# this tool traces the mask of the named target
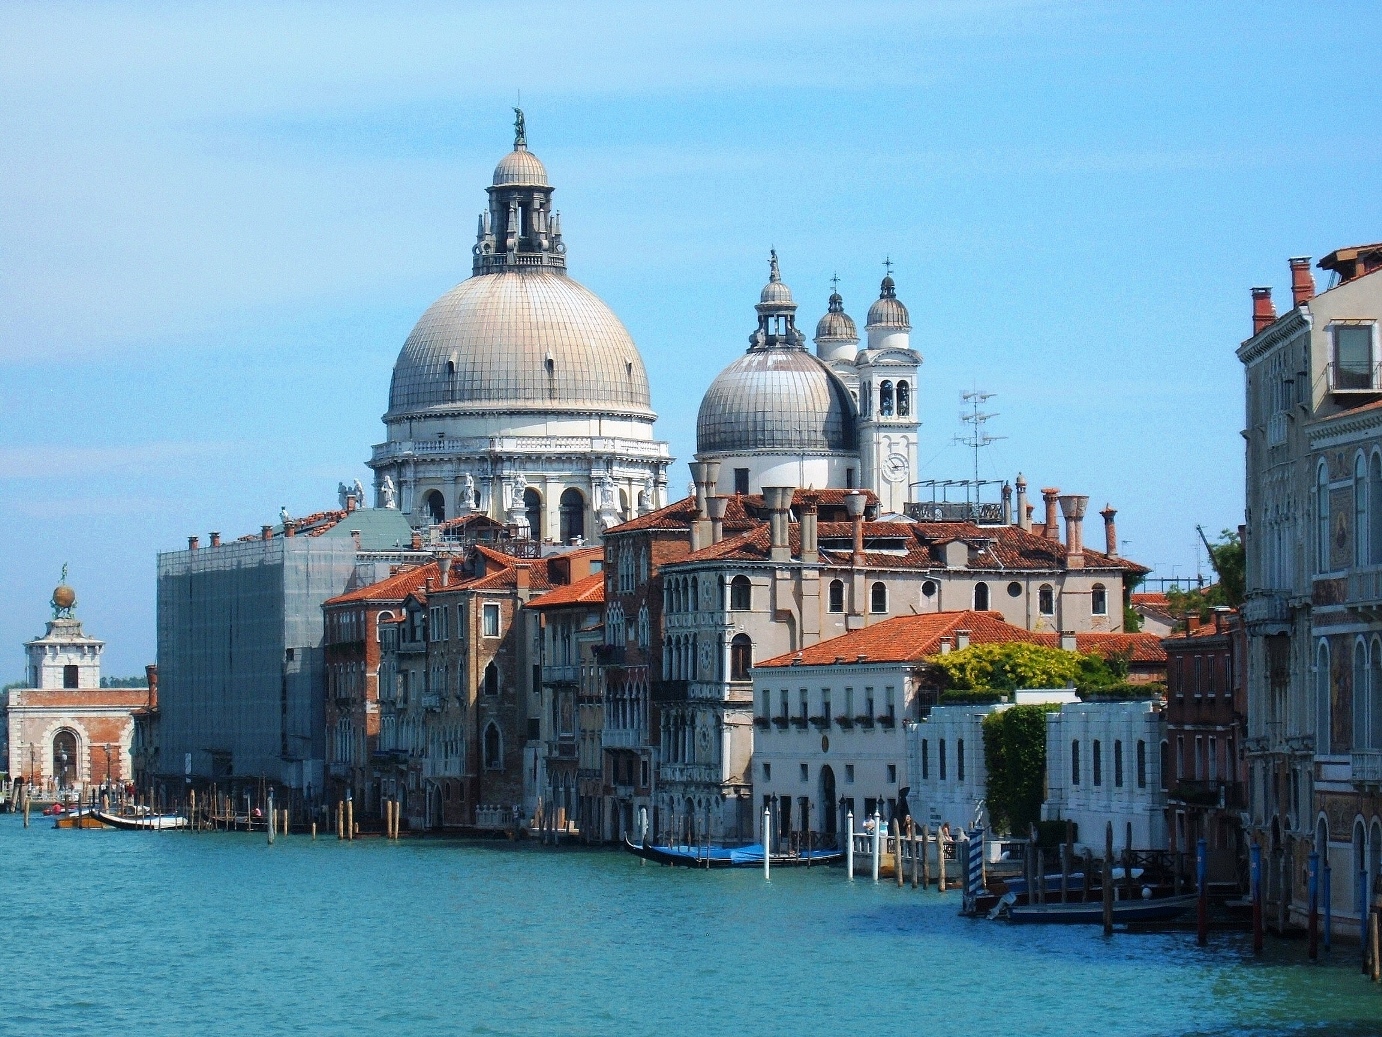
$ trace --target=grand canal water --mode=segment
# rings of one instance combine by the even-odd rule
[[[957,918],[958,898],[845,880],[838,868],[775,874],[767,885],[759,872],[706,873],[648,867],[621,853],[430,841],[340,843],[292,835],[269,847],[262,836],[54,831],[44,821],[25,831],[16,815],[0,815],[4,900],[0,912],[0,1033],[29,1035],[350,1034],[794,1035],[839,1033],[1138,1034],[1382,1033],[1382,993],[1358,974],[1354,949],[1337,947],[1330,966],[1308,966],[1302,944],[1276,945],[1259,961],[1240,937],[1218,936],[1202,951],[1187,934],[1102,937],[1097,929],[1018,928]]]

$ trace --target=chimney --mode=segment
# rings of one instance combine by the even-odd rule
[[[1016,494],[1017,522],[1024,531],[1030,531],[1032,508],[1028,505],[1027,496],[1027,483],[1024,476],[1019,472],[1015,480]]]
[[[415,529],[412,531],[410,544],[412,551],[420,551],[422,547],[422,536],[420,530]]]
[[[1010,525],[1013,519],[1012,500],[1012,486],[1005,481],[1002,486],[1001,490],[1002,504],[1002,522],[1006,525]]]
[[[695,491],[695,501],[696,515],[698,519],[704,519],[707,515],[706,469],[708,463],[696,461],[689,464]]]
[[[1315,284],[1310,269],[1311,257],[1293,257],[1289,259],[1292,282],[1292,290],[1293,306],[1299,307],[1310,301],[1315,293]]]
[[[1041,489],[1045,506],[1045,522],[1042,535],[1051,540],[1059,540],[1059,535],[1057,509],[1060,492],[1059,488],[1050,487]]]
[[[790,518],[789,511],[794,491],[793,487],[773,486],[775,487],[763,487],[763,495],[770,514],[770,560],[774,562],[786,562],[791,560],[789,534]]]
[[[1187,633],[1198,630],[1201,624],[1200,617],[1197,612],[1192,612],[1186,614]]]
[[[443,556],[438,560],[440,575],[440,586],[445,589],[449,583],[449,574],[452,563],[452,558],[448,556]]]
[[[951,638],[947,636],[943,636],[940,640],[940,655],[949,654],[952,649]]]
[[[530,595],[530,565],[526,564],[515,565],[515,584],[518,600],[523,603],[528,602]]]
[[[267,524],[261,526],[261,539],[265,541],[271,540],[272,536],[272,526]]]
[[[219,547],[221,543],[221,535],[219,531],[211,531],[209,539],[209,543],[211,547]]]
[[[1066,551],[1065,564],[1068,569],[1083,568],[1084,562],[1082,535],[1082,524],[1089,498],[1082,495],[1064,495],[1059,498],[1060,507],[1066,521]]]
[[[350,530],[350,536],[353,542],[355,550],[358,552],[360,550],[361,542],[361,531],[357,529]]]
[[[851,561],[851,565],[858,567],[864,564],[863,518],[866,502],[865,494],[858,490],[850,490],[844,496],[845,504],[852,523],[853,531],[853,551]]]
[[[1106,548],[1105,552],[1110,558],[1118,556],[1118,544],[1115,520],[1117,512],[1111,505],[1106,503],[1106,507],[1100,513],[1104,521]]]
[[[971,631],[967,629],[956,630],[955,637],[955,641],[956,649],[962,651],[966,649],[970,646]]]
[[[719,543],[723,538],[723,521],[729,501],[727,497],[719,496],[712,496],[707,498],[706,505],[709,516],[710,528],[710,540],[711,544]]]
[[[424,583],[424,592],[430,594],[433,588],[433,581],[431,577],[426,577]]]
[[[188,536],[188,551],[195,551],[199,549],[199,538],[196,536]]]
[[[817,499],[814,493],[805,492],[801,495],[800,514],[800,554],[802,563],[813,564],[819,562],[818,537],[818,512]]]
[[[146,672],[146,682],[149,690],[148,703],[149,707],[157,707],[158,701],[158,668],[156,664],[146,664],[145,668]]]
[[[1253,334],[1257,335],[1276,320],[1276,312],[1271,300],[1271,287],[1253,287],[1251,293],[1253,308],[1252,314],[1253,324]]]
[[[1025,508],[1025,521],[1023,528],[1028,531],[1031,531],[1033,527],[1032,519],[1035,509],[1035,505],[1029,504]]]
[[[356,499],[353,492],[347,494],[345,498],[345,509],[347,514],[353,513],[356,509]]]
[[[294,537],[296,533],[296,525],[292,520],[284,521],[284,537]]]
[[[1078,651],[1078,642],[1075,632],[1071,631],[1061,631],[1059,636],[1060,638],[1060,647],[1062,651],[1074,652]]]
[[[716,488],[720,466],[719,462],[697,462],[689,463],[695,487],[696,509],[696,521],[692,529],[692,549],[697,550],[710,544],[712,533],[708,516],[708,500]]]

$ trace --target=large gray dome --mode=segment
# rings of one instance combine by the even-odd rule
[[[752,349],[720,372],[702,399],[697,421],[697,455],[744,451],[791,453],[847,452],[856,449],[852,404],[848,388],[819,360],[801,348]]]
[[[625,326],[595,294],[562,273],[534,270],[475,275],[448,291],[425,312],[408,337],[394,367],[387,419],[424,411],[553,411],[652,416],[648,381],[641,357]]]

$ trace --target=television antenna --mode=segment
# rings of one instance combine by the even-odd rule
[[[980,481],[980,452],[982,448],[1008,437],[989,435],[985,430],[986,422],[1000,415],[981,410],[982,406],[997,394],[976,388],[961,393],[962,404],[969,409],[960,413],[960,420],[970,427],[969,433],[953,437],[955,442],[969,447],[973,453],[973,465],[974,483],[977,505]]]

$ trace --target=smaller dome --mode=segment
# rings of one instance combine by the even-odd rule
[[[889,274],[883,279],[880,289],[880,297],[868,310],[867,327],[876,327],[883,326],[910,329],[909,315],[906,307],[896,298],[895,283]]]
[[[550,187],[544,165],[537,156],[527,150],[525,145],[518,144],[513,151],[504,156],[496,166],[492,182],[495,187],[519,186]]]
[[[818,323],[815,336],[816,341],[829,340],[844,340],[857,342],[858,335],[855,323],[844,311],[842,297],[836,292],[832,292],[829,301],[828,311]]]

